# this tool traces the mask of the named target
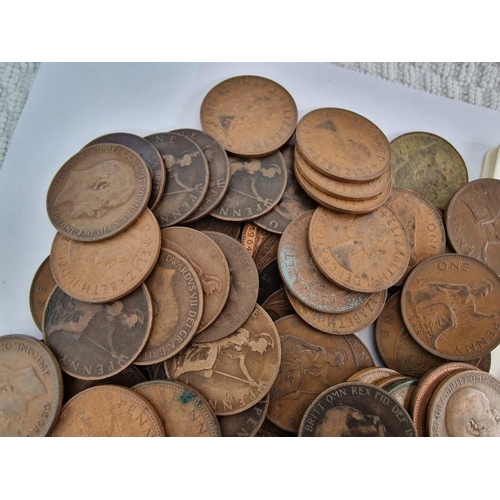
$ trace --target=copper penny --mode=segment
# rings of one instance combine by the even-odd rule
[[[406,381],[410,378],[400,374],[396,374],[398,375],[389,376],[380,380],[379,380],[372,385],[374,385],[385,390],[390,386],[396,382],[405,381]]]
[[[241,413],[233,415],[218,417],[222,435],[224,437],[252,437],[257,435],[266,417],[269,405],[270,397],[269,392],[265,397],[255,405]]]
[[[409,415],[399,402],[385,391],[373,385],[356,382],[346,382],[327,389],[315,399],[306,412],[302,420],[299,431],[299,437],[316,437],[329,436],[352,437],[411,437],[416,436],[415,428]]]
[[[293,220],[286,229],[281,238],[278,250],[278,265],[283,280],[289,292],[297,299],[305,305],[314,310],[326,313],[337,313],[346,312],[358,308],[370,298],[371,294],[351,291],[339,287],[326,278],[319,270],[311,256],[308,244],[308,230],[314,211],[310,211]]]
[[[327,388],[347,380],[347,378],[357,371],[357,363],[346,339],[342,337],[327,336],[310,326],[295,314],[277,320],[275,324],[280,336],[282,351],[282,360],[277,378],[271,389],[271,399],[267,417],[272,422],[287,431],[297,433],[304,413],[315,398]]]
[[[52,437],[165,437],[165,431],[160,418],[150,403],[144,398],[131,389],[114,385],[102,385],[84,390],[76,395],[65,404],[52,433]]]
[[[166,380],[162,381],[147,381],[133,387],[133,390],[146,399],[153,407],[163,423],[167,437],[217,437],[221,436],[220,426],[216,416],[209,404],[199,392],[183,383],[177,381]]]
[[[303,190],[295,178],[294,167],[294,146],[290,145],[286,145],[280,151],[284,158],[287,171],[287,182],[285,190],[281,199],[277,205],[268,213],[258,218],[254,219],[255,224],[273,233],[282,234],[290,222],[304,213],[317,207],[317,203],[310,198]]]
[[[254,309],[257,301],[259,282],[258,271],[253,261],[243,246],[238,242],[225,234],[213,232],[205,232],[221,249],[228,263],[230,272],[230,289],[228,298],[221,312],[212,324],[196,336],[196,342],[206,342],[219,340],[235,332],[248,318]]]
[[[257,251],[254,257],[254,260],[258,271],[260,271],[268,264],[273,261],[277,259],[278,250],[278,246],[280,241],[280,236],[276,234],[270,233],[266,237],[262,242]]]
[[[349,382],[360,382],[365,383],[374,384],[379,381],[390,376],[399,375],[397,371],[384,367],[368,367],[360,370],[348,379]]]
[[[294,310],[291,306],[289,302],[284,289],[280,287],[280,289],[270,295],[262,304],[262,306],[274,321],[284,316],[291,314],[295,314]]]
[[[410,413],[414,422],[418,436],[428,436],[427,425],[427,412],[428,406],[434,392],[440,384],[449,376],[460,371],[473,370],[476,368],[468,364],[461,362],[449,362],[427,372],[419,381],[415,389],[411,400],[410,409]]]
[[[155,268],[146,280],[146,284],[151,295],[154,313],[151,331],[146,344],[133,363],[140,365],[148,365],[161,362],[175,355],[189,343],[195,334],[202,319],[204,299],[201,282],[192,266],[178,254],[167,249],[163,248]]]
[[[257,437],[297,437],[297,433],[290,433],[280,428],[271,422],[266,418],[265,418],[263,423],[256,436]]]
[[[151,211],[147,207],[143,214],[134,225],[116,237],[104,241],[94,242],[77,242],[57,233],[54,239],[50,254],[50,265],[56,284],[70,296],[82,301],[97,303],[109,302],[125,296],[143,283],[156,264],[161,246],[161,235],[159,226]]]
[[[185,137],[167,132],[150,135],[144,138],[154,145],[161,155],[167,172],[167,181],[163,196],[153,212],[162,228],[171,226],[185,220],[193,214],[204,201],[209,187],[209,167],[205,156],[201,148],[191,140]]]
[[[201,231],[212,231],[226,234],[231,237],[235,239],[239,239],[242,229],[241,224],[237,222],[225,221],[211,217],[209,215],[191,223],[182,224],[188,227]]]
[[[162,246],[179,254],[191,264],[199,278],[203,289],[203,314],[197,333],[201,332],[214,322],[220,314],[228,299],[230,291],[230,282],[231,278],[229,266],[223,251],[210,237],[199,231],[184,227],[172,227],[162,229]]]
[[[252,257],[254,257],[260,245],[265,238],[269,234],[267,231],[260,228],[253,222],[246,222],[242,229],[241,240],[242,244]]]
[[[355,358],[357,366],[358,371],[365,369],[374,367],[375,363],[370,351],[360,338],[354,334],[349,335],[344,335],[343,338],[345,338],[350,346]]]
[[[43,312],[48,298],[56,285],[50,266],[50,255],[40,265],[36,272],[31,284],[29,296],[30,309],[33,320],[40,331],[42,331]]]
[[[413,394],[417,384],[418,384],[418,380],[410,378],[405,379],[407,380],[402,380],[396,381],[387,386],[383,388],[402,405],[408,413],[410,410],[410,405]]]
[[[90,142],[87,146],[105,143],[119,144],[127,147],[135,151],[143,160],[150,172],[152,181],[152,186],[151,193],[147,207],[153,211],[158,204],[162,197],[165,189],[167,174],[161,156],[156,148],[148,141],[142,137],[129,133],[119,132],[104,135],[97,138]]]
[[[245,411],[265,397],[274,383],[278,374],[281,358],[281,347],[277,330],[269,315],[257,304],[246,323],[234,333],[218,341],[206,343],[192,342],[189,347],[173,358],[166,361],[166,370],[172,379],[182,381],[198,390],[209,402],[217,415],[231,415]]]
[[[500,342],[500,314],[497,307],[500,302],[500,278],[484,264],[472,258],[455,254],[444,254],[428,259],[417,266],[407,279],[402,291],[401,308],[404,322],[413,338],[425,349],[437,356],[454,361],[466,361],[480,357],[492,351]]]
[[[49,434],[58,417],[62,407],[63,389],[61,371],[54,354],[44,343],[33,337],[17,334],[0,336],[0,437],[45,436]]]
[[[282,198],[287,184],[287,171],[283,156],[279,151],[265,157],[248,159],[229,155],[231,175],[228,189],[223,199],[211,213],[212,216],[220,219],[232,221],[244,221],[254,219],[272,210]]]
[[[395,186],[411,190],[417,192],[442,211],[446,209],[451,198],[459,188],[468,182],[468,173],[466,165],[460,153],[445,139],[437,135],[426,132],[412,132],[401,135],[390,142],[392,165],[392,177]]]
[[[184,220],[184,224],[198,220],[207,215],[218,205],[223,198],[229,186],[230,172],[229,161],[226,152],[218,141],[204,132],[194,129],[177,129],[170,132],[187,137],[197,144],[202,150],[208,163],[210,180],[207,193],[202,203],[193,214]]]
[[[48,300],[44,315],[43,326],[44,340],[54,353],[63,371],[77,378],[88,380],[97,380],[109,377],[121,371],[135,360],[145,345],[151,330],[153,312],[151,298],[146,287],[143,285],[120,300],[103,304],[94,304],[80,301],[71,297],[59,288],[55,289]]]
[[[84,148],[67,161],[56,174],[49,187],[47,195],[47,210],[49,219],[58,232],[71,239],[85,242],[105,240],[119,234],[135,223],[146,207],[150,196],[152,183],[150,172],[141,157],[132,149],[116,144],[101,144]]]
[[[406,270],[410,256],[409,240],[403,224],[390,208],[385,205],[367,215],[351,215],[338,213],[318,206],[310,222],[308,235],[310,252],[320,271],[336,284],[350,290],[369,293],[385,290],[397,283]]]
[[[428,410],[427,427],[430,436],[471,437],[500,437],[500,381],[488,374],[481,371],[468,370],[449,375],[436,389],[429,403]]]
[[[279,289],[283,287],[283,284],[279,270],[277,260],[273,260],[273,261],[266,265],[259,273],[259,291],[257,300],[258,304],[262,304],[269,296]]]
[[[446,228],[450,244],[457,253],[475,258],[486,264],[498,274],[500,274],[500,180],[490,178],[471,181],[458,190],[451,199],[446,212]]]
[[[221,82],[211,89],[203,100],[200,113],[202,127],[204,131],[211,135],[219,141],[227,151],[235,155],[250,157],[265,156],[279,149],[291,138],[297,124],[298,116],[297,107],[293,98],[287,90],[276,82],[260,76],[246,75],[230,78]]]
[[[446,235],[440,212],[435,207],[419,194],[409,190],[398,188],[393,188],[391,194],[386,203],[402,221],[405,226],[409,239],[411,251],[409,264],[405,273],[396,286],[402,286],[406,278],[413,269],[421,262],[430,257],[444,253],[446,239]]]
[[[391,181],[391,168],[387,169],[382,175],[368,182],[349,182],[333,179],[322,174],[312,167],[304,158],[298,149],[299,148],[295,148],[295,167],[300,173],[304,180],[318,190],[337,198],[351,200],[366,200],[380,195]]]
[[[372,122],[366,118],[354,112],[345,109],[333,108],[320,108],[307,113],[300,121],[297,127],[296,136],[297,146],[306,161],[324,175],[335,179],[356,182],[366,182],[377,178],[389,168],[391,159],[391,153],[388,139],[380,129]]]

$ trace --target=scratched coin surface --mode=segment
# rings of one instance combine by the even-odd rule
[[[187,137],[197,144],[202,150],[206,158],[209,169],[209,184],[207,193],[202,203],[195,212],[184,221],[185,224],[198,220],[207,215],[218,205],[224,196],[229,186],[230,170],[227,154],[219,142],[209,135],[199,130],[193,129],[177,129],[170,132]]]
[[[255,405],[243,412],[233,415],[218,417],[221,430],[222,437],[251,437],[256,436],[265,420],[269,406],[270,394],[268,393],[265,398],[264,398]]]
[[[391,160],[391,152],[388,140],[382,131],[372,122],[366,118],[354,112],[345,109],[335,108],[320,108],[307,113],[298,124],[296,134],[297,146],[305,160],[322,174],[335,179],[356,182],[365,182],[373,180],[381,175],[389,168]]]
[[[86,380],[97,380],[106,378],[116,374],[134,362],[145,345],[151,330],[153,311],[150,295],[145,285],[141,285],[138,289],[119,300],[102,304],[94,304],[80,301],[71,297],[57,287],[48,299],[43,322],[43,339],[56,356],[63,371],[74,377]]]
[[[203,100],[200,113],[201,122],[203,130],[215,138],[221,143],[225,150],[235,155],[250,157],[265,156],[281,148],[291,137],[297,125],[298,113],[296,103],[288,91],[278,83],[264,77],[251,75],[244,75],[230,78],[219,83],[209,91]]]
[[[163,247],[157,263],[145,283],[150,293],[153,306],[153,318],[151,331],[145,346],[135,360],[134,363],[138,365],[149,365],[161,362],[176,354],[188,344],[195,334],[202,319],[204,299],[201,282],[192,266],[180,255]]]
[[[500,381],[491,375],[481,371],[468,370],[449,375],[436,389],[429,403],[428,410],[427,427],[430,436],[471,437],[500,437]]]
[[[370,294],[350,291],[336,285],[326,278],[319,270],[311,256],[308,244],[308,229],[314,211],[309,211],[291,222],[284,232],[280,240],[278,250],[278,264],[281,276],[289,292],[305,305],[314,310],[326,313],[337,313],[346,312],[358,308],[370,298]]]
[[[282,198],[287,184],[287,171],[283,155],[278,151],[270,155],[259,158],[245,158],[229,155],[229,159],[231,175],[228,189],[223,199],[211,213],[213,217],[231,221],[244,221],[254,219],[272,210]]]
[[[320,207],[316,209],[309,226],[308,238],[310,252],[320,271],[336,284],[350,290],[369,293],[385,290],[397,283],[406,270],[410,257],[410,248],[408,236],[402,222],[386,204],[378,209],[366,215],[352,215],[339,213]]]
[[[153,212],[162,228],[171,226],[185,220],[193,214],[204,201],[209,187],[210,174],[207,160],[201,148],[189,138],[176,134],[165,132],[150,135],[144,138],[157,148],[163,160],[167,174],[166,185],[163,196]]]
[[[105,143],[119,144],[127,147],[135,151],[143,160],[150,171],[152,182],[151,194],[147,205],[152,211],[156,207],[163,195],[166,183],[166,171],[160,154],[156,148],[148,141],[142,137],[134,134],[122,132],[117,132],[104,135],[97,138],[90,142],[87,146]]]
[[[449,242],[457,253],[476,258],[487,265],[500,275],[500,180],[489,178],[471,181],[458,190],[451,199],[446,212],[445,220]]]
[[[151,404],[144,398],[131,389],[114,385],[102,385],[84,390],[76,395],[65,404],[58,420],[51,435],[55,437],[165,437],[165,431],[161,420]]]
[[[96,242],[79,242],[68,238],[59,233],[55,235],[50,254],[50,265],[56,284],[69,295],[79,300],[95,303],[109,302],[125,296],[143,283],[156,264],[161,246],[161,235],[158,223],[150,210],[146,208],[139,220],[131,227],[122,233],[108,240]]]
[[[280,337],[282,350],[282,358],[279,372],[276,380],[271,389],[271,398],[267,418],[281,428],[290,432],[297,433],[304,413],[315,398],[327,388],[342,382],[357,371],[357,364],[354,356],[346,339],[342,337],[327,336],[310,326],[295,314],[280,319],[275,322]]]
[[[229,266],[223,251],[211,238],[202,232],[189,228],[176,226],[162,229],[162,246],[179,254],[191,264],[199,278],[203,291],[203,315],[197,333],[202,332],[218,318],[228,299],[230,291],[230,282],[231,278]]]
[[[44,343],[30,336],[18,334],[13,334],[0,337],[0,437],[23,437],[28,436],[41,437],[49,434],[59,415],[62,406],[63,390],[61,370],[53,353]]]
[[[414,269],[407,279],[402,291],[401,308],[404,322],[413,338],[425,349],[437,356],[453,361],[466,361],[483,356],[491,352],[500,342],[500,314],[497,307],[500,302],[500,278],[488,266],[473,258],[456,254],[444,254],[426,260]]]
[[[163,423],[167,437],[217,437],[221,436],[220,426],[216,416],[206,399],[196,390],[178,381],[165,380],[163,381],[147,381],[133,387],[133,390],[146,399],[153,407]]]
[[[327,389],[315,399],[306,412],[300,426],[299,437],[325,437],[329,436],[342,437],[412,437],[416,436],[415,428],[409,415],[399,402],[385,391],[372,385],[358,382],[345,382]]]
[[[217,416],[230,415],[243,412],[264,398],[271,388],[278,374],[281,358],[281,346],[277,330],[269,315],[257,304],[248,320],[232,334],[218,341],[203,343],[192,342],[186,349],[165,362],[167,372],[172,379],[181,381],[195,388],[209,401]]]
[[[468,170],[462,157],[455,147],[442,137],[431,133],[418,131],[401,135],[390,143],[392,163],[392,177],[395,186],[411,190],[417,192],[438,208],[445,211],[450,201],[457,190],[468,182]]]
[[[274,321],[280,318],[291,314],[295,314],[294,310],[291,306],[289,302],[284,288],[280,288],[275,292],[270,295],[262,304],[262,306]]]
[[[42,331],[43,314],[46,302],[56,284],[50,268],[50,255],[40,265],[36,272],[31,284],[29,296],[30,310],[34,321],[39,330]]]
[[[206,342],[219,340],[235,332],[248,318],[254,309],[257,301],[259,282],[258,272],[256,266],[246,250],[241,244],[231,237],[221,233],[211,232],[205,232],[221,249],[228,263],[230,272],[230,288],[228,298],[221,312],[217,317],[214,322],[196,336],[196,342]]]
[[[146,207],[150,196],[152,184],[150,172],[141,157],[132,149],[116,144],[100,144],[82,149],[67,161],[56,174],[49,187],[46,202],[49,219],[58,232],[74,240],[87,242],[108,239],[122,232],[133,224],[140,216]]]

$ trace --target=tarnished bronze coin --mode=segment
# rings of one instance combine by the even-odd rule
[[[52,291],[56,285],[50,266],[50,255],[40,265],[36,272],[31,284],[29,296],[30,310],[34,321],[39,330],[42,331],[43,314],[46,303]]]
[[[266,237],[262,242],[257,251],[254,257],[255,264],[259,272],[268,264],[273,261],[277,259],[278,251],[278,247],[280,240],[280,236],[276,234],[269,233]]]
[[[330,387],[315,399],[306,412],[302,420],[299,431],[299,437],[324,437],[328,436],[347,437],[411,437],[416,436],[415,428],[411,419],[406,410],[391,396],[384,390],[369,384],[357,382],[347,382]]]
[[[262,306],[274,321],[280,318],[291,314],[295,314],[294,310],[291,306],[286,295],[284,288],[280,288],[280,289],[270,295],[262,304]]]
[[[145,285],[141,285],[138,289],[119,300],[103,304],[94,304],[80,301],[71,297],[57,287],[48,300],[44,315],[43,326],[44,340],[54,353],[63,371],[77,378],[88,380],[97,380],[107,378],[121,371],[135,360],[145,345],[151,330],[153,311],[151,297]]]
[[[230,172],[229,161],[226,152],[218,141],[209,135],[199,130],[193,129],[177,129],[170,132],[187,137],[197,144],[202,150],[206,158],[208,164],[210,181],[207,193],[202,203],[194,213],[182,222],[185,224],[198,220],[207,215],[218,205],[224,196],[229,186]]]
[[[277,330],[269,315],[258,304],[245,324],[234,333],[218,341],[205,343],[192,342],[190,346],[174,357],[166,361],[166,370],[172,379],[182,381],[198,390],[209,401],[217,416],[230,415],[243,412],[265,397],[276,380],[281,360],[281,347]]]
[[[490,178],[471,181],[458,190],[451,199],[446,212],[446,225],[449,243],[457,253],[475,258],[486,264],[498,274],[500,274],[500,180]]]
[[[303,190],[295,178],[294,167],[294,146],[290,145],[286,145],[279,151],[282,153],[287,171],[287,182],[285,190],[281,199],[277,205],[268,213],[258,218],[254,219],[255,224],[273,233],[282,234],[290,222],[304,213],[317,207],[317,203],[310,198]]]
[[[58,232],[71,239],[84,242],[99,241],[115,236],[134,224],[144,211],[150,197],[152,182],[150,172],[141,157],[133,150],[124,146],[109,143],[86,147],[69,159],[56,174],[49,187],[47,195],[47,208],[49,219]]]
[[[363,383],[374,384],[379,381],[390,376],[399,375],[397,371],[384,367],[368,367],[360,370],[349,378],[347,381],[350,382],[361,382]]]
[[[283,284],[279,270],[277,260],[273,260],[273,261],[266,265],[259,273],[259,291],[257,300],[258,304],[262,304],[269,296],[279,289],[283,287]]]
[[[336,285],[326,278],[319,270],[311,256],[308,243],[308,229],[314,211],[310,211],[293,220],[287,227],[280,240],[278,250],[278,265],[284,283],[291,294],[309,308],[326,313],[337,313],[346,312],[358,308],[370,298],[370,294],[350,291]]]
[[[439,357],[454,361],[466,361],[480,357],[492,351],[500,342],[500,314],[498,308],[500,301],[500,279],[489,267],[475,259],[457,254],[444,254],[426,260],[414,269],[406,281],[402,291],[401,302],[401,309],[404,322],[413,338],[425,349]]]
[[[76,395],[65,404],[52,433],[52,437],[165,437],[165,431],[161,420],[151,404],[144,398],[131,389],[114,385],[102,385],[84,390]]]
[[[252,437],[257,435],[266,417],[269,405],[270,395],[268,392],[267,396],[260,401],[255,405],[241,413],[233,415],[218,417],[222,435],[222,437]]]
[[[468,173],[466,165],[461,155],[450,143],[440,136],[426,132],[410,132],[393,139],[390,144],[392,163],[392,175],[394,186],[399,187],[417,192],[442,211],[446,209],[451,198],[459,188],[468,182]]]
[[[204,301],[202,285],[193,267],[180,255],[167,249],[163,248],[155,268],[146,281],[153,305],[153,318],[151,332],[144,347],[133,363],[139,365],[148,365],[162,362],[180,352],[191,340],[196,333],[202,318]]]
[[[430,257],[444,253],[446,239],[446,235],[440,212],[433,205],[420,195],[412,191],[399,188],[393,188],[391,194],[386,203],[402,221],[405,226],[409,239],[411,252],[408,267],[404,275],[396,285],[402,287],[406,278],[413,269],[421,262]]]
[[[361,340],[356,334],[352,334],[350,335],[344,335],[344,337],[347,341],[350,346],[355,358],[357,366],[358,371],[365,369],[374,367],[375,363],[371,353],[367,346]]]
[[[223,199],[211,213],[212,216],[220,219],[232,221],[244,221],[254,219],[272,210],[282,198],[287,182],[287,171],[283,156],[279,151],[265,157],[248,159],[229,155],[231,175],[228,189]]]
[[[119,144],[127,147],[135,151],[143,160],[150,171],[152,182],[151,194],[147,205],[152,211],[157,206],[163,195],[165,189],[167,174],[160,153],[151,143],[142,137],[134,134],[122,132],[117,132],[104,135],[97,138],[90,142],[86,147],[93,145],[107,143]]]
[[[500,437],[500,381],[485,372],[472,370],[458,372],[447,377],[436,389],[429,403],[427,425],[429,436],[472,437]]]
[[[196,342],[206,342],[219,340],[235,332],[248,318],[254,309],[257,301],[259,282],[258,271],[251,257],[240,243],[225,234],[213,232],[205,232],[221,249],[228,263],[230,272],[230,289],[228,298],[221,312],[217,317],[214,322],[196,336]]]
[[[179,254],[189,262],[199,277],[203,291],[203,315],[197,333],[201,332],[214,322],[220,314],[226,303],[229,296],[231,275],[228,263],[223,251],[210,237],[199,231],[184,227],[170,227],[161,230],[163,248],[167,248]]]
[[[404,380],[395,381],[383,387],[383,388],[403,406],[407,412],[410,412],[410,406],[412,397],[417,384],[419,380],[411,378],[407,378]]]
[[[30,336],[18,334],[0,336],[0,437],[41,437],[49,434],[59,415],[62,406],[63,390],[61,370],[53,353],[44,343]]]
[[[354,112],[345,109],[333,108],[320,108],[307,113],[300,121],[297,127],[296,136],[297,146],[305,160],[322,174],[335,179],[356,182],[367,182],[377,178],[389,168],[391,160],[391,152],[388,140],[382,131],[372,122],[366,118]]]
[[[211,89],[205,97],[201,106],[200,117],[203,130],[218,140],[227,151],[235,155],[250,157],[258,157],[267,155],[281,148],[291,137],[297,125],[298,115],[297,107],[293,98],[287,90],[276,82],[260,76],[246,75],[230,78],[221,82]]]
[[[242,230],[241,239],[242,244],[252,257],[254,257],[260,245],[265,238],[269,234],[267,231],[260,228],[253,222],[250,221],[245,223]]]
[[[274,424],[265,417],[264,421],[257,434],[256,437],[296,437],[297,435],[286,431],[280,428]]]
[[[307,324],[296,315],[292,315],[280,319],[275,322],[281,341],[282,360],[277,378],[271,389],[271,399],[267,417],[272,422],[287,431],[297,433],[304,413],[315,398],[327,388],[347,380],[351,375],[357,371],[357,363],[346,339],[342,337],[327,336]]]
[[[337,213],[320,206],[316,209],[309,226],[308,238],[311,255],[321,272],[332,281],[340,286],[354,291],[370,293],[385,290],[397,283],[406,270],[410,256],[410,247],[405,228],[400,220],[391,209],[385,205],[367,215],[352,215]]]
[[[191,223],[182,224],[188,227],[201,231],[212,231],[226,234],[231,237],[235,239],[239,239],[242,229],[242,225],[238,222],[225,221],[218,219],[214,218],[208,215],[198,220]]]
[[[161,228],[168,227],[183,221],[192,215],[203,202],[209,187],[209,169],[207,161],[202,149],[191,140],[185,137],[167,132],[150,135],[144,138],[154,145],[161,155],[167,172],[167,181],[163,196],[154,211]]]
[[[133,390],[146,399],[153,407],[163,423],[167,437],[221,437],[221,432],[218,420],[210,405],[198,391],[178,381],[166,380],[162,381],[147,381],[133,387]]]

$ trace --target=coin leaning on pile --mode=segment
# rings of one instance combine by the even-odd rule
[[[497,393],[500,383],[487,374],[491,352],[498,344],[497,311],[491,304],[497,293],[496,272],[483,269],[495,261],[495,209],[487,214],[478,195],[465,201],[472,215],[469,225],[483,228],[478,249],[484,265],[443,253],[447,236],[439,212],[426,197],[426,187],[436,179],[453,189],[464,185],[463,165],[446,160],[446,170],[419,176],[419,195],[402,183],[404,172],[432,164],[452,149],[435,135],[410,139],[417,149],[391,143],[372,121],[352,111],[334,107],[312,110],[299,121],[296,104],[287,89],[267,78],[248,75],[228,79],[207,92],[200,111],[201,130],[182,128],[141,137],[121,132],[98,137],[69,159],[55,176],[47,196],[48,217],[57,231],[50,255],[37,271],[29,294],[32,314],[64,378],[65,405],[62,409],[63,378],[55,375],[52,390],[58,395],[49,424],[41,435],[240,436],[270,435],[339,436],[500,435],[498,420],[485,416],[500,411]],[[27,435],[42,424],[19,426],[39,401],[48,419],[41,373],[17,373],[10,357],[20,341],[7,340],[10,347],[0,343],[0,375],[13,389],[1,399],[3,435]],[[356,334],[377,321],[376,345],[387,368],[376,367],[372,354]],[[466,325],[472,322],[487,326],[483,336],[470,336]],[[447,225],[457,234],[457,209],[449,209]],[[450,397],[443,383],[471,387]],[[464,405],[470,407],[470,419],[453,419]],[[452,244],[468,252],[474,241]],[[484,182],[472,192],[494,189]],[[468,371],[456,382],[457,366]],[[467,272],[478,267],[470,284]],[[463,274],[447,276],[456,267]],[[417,384],[428,377],[433,383]]]

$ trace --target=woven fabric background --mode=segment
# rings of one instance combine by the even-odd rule
[[[404,63],[392,62],[384,63],[345,62],[341,63],[330,63],[345,68],[398,83],[412,88],[498,110],[500,106],[500,63],[462,62],[464,63],[452,62],[435,63],[413,62]],[[1,168],[7,149],[39,67],[40,63],[0,63],[0,168]]]

